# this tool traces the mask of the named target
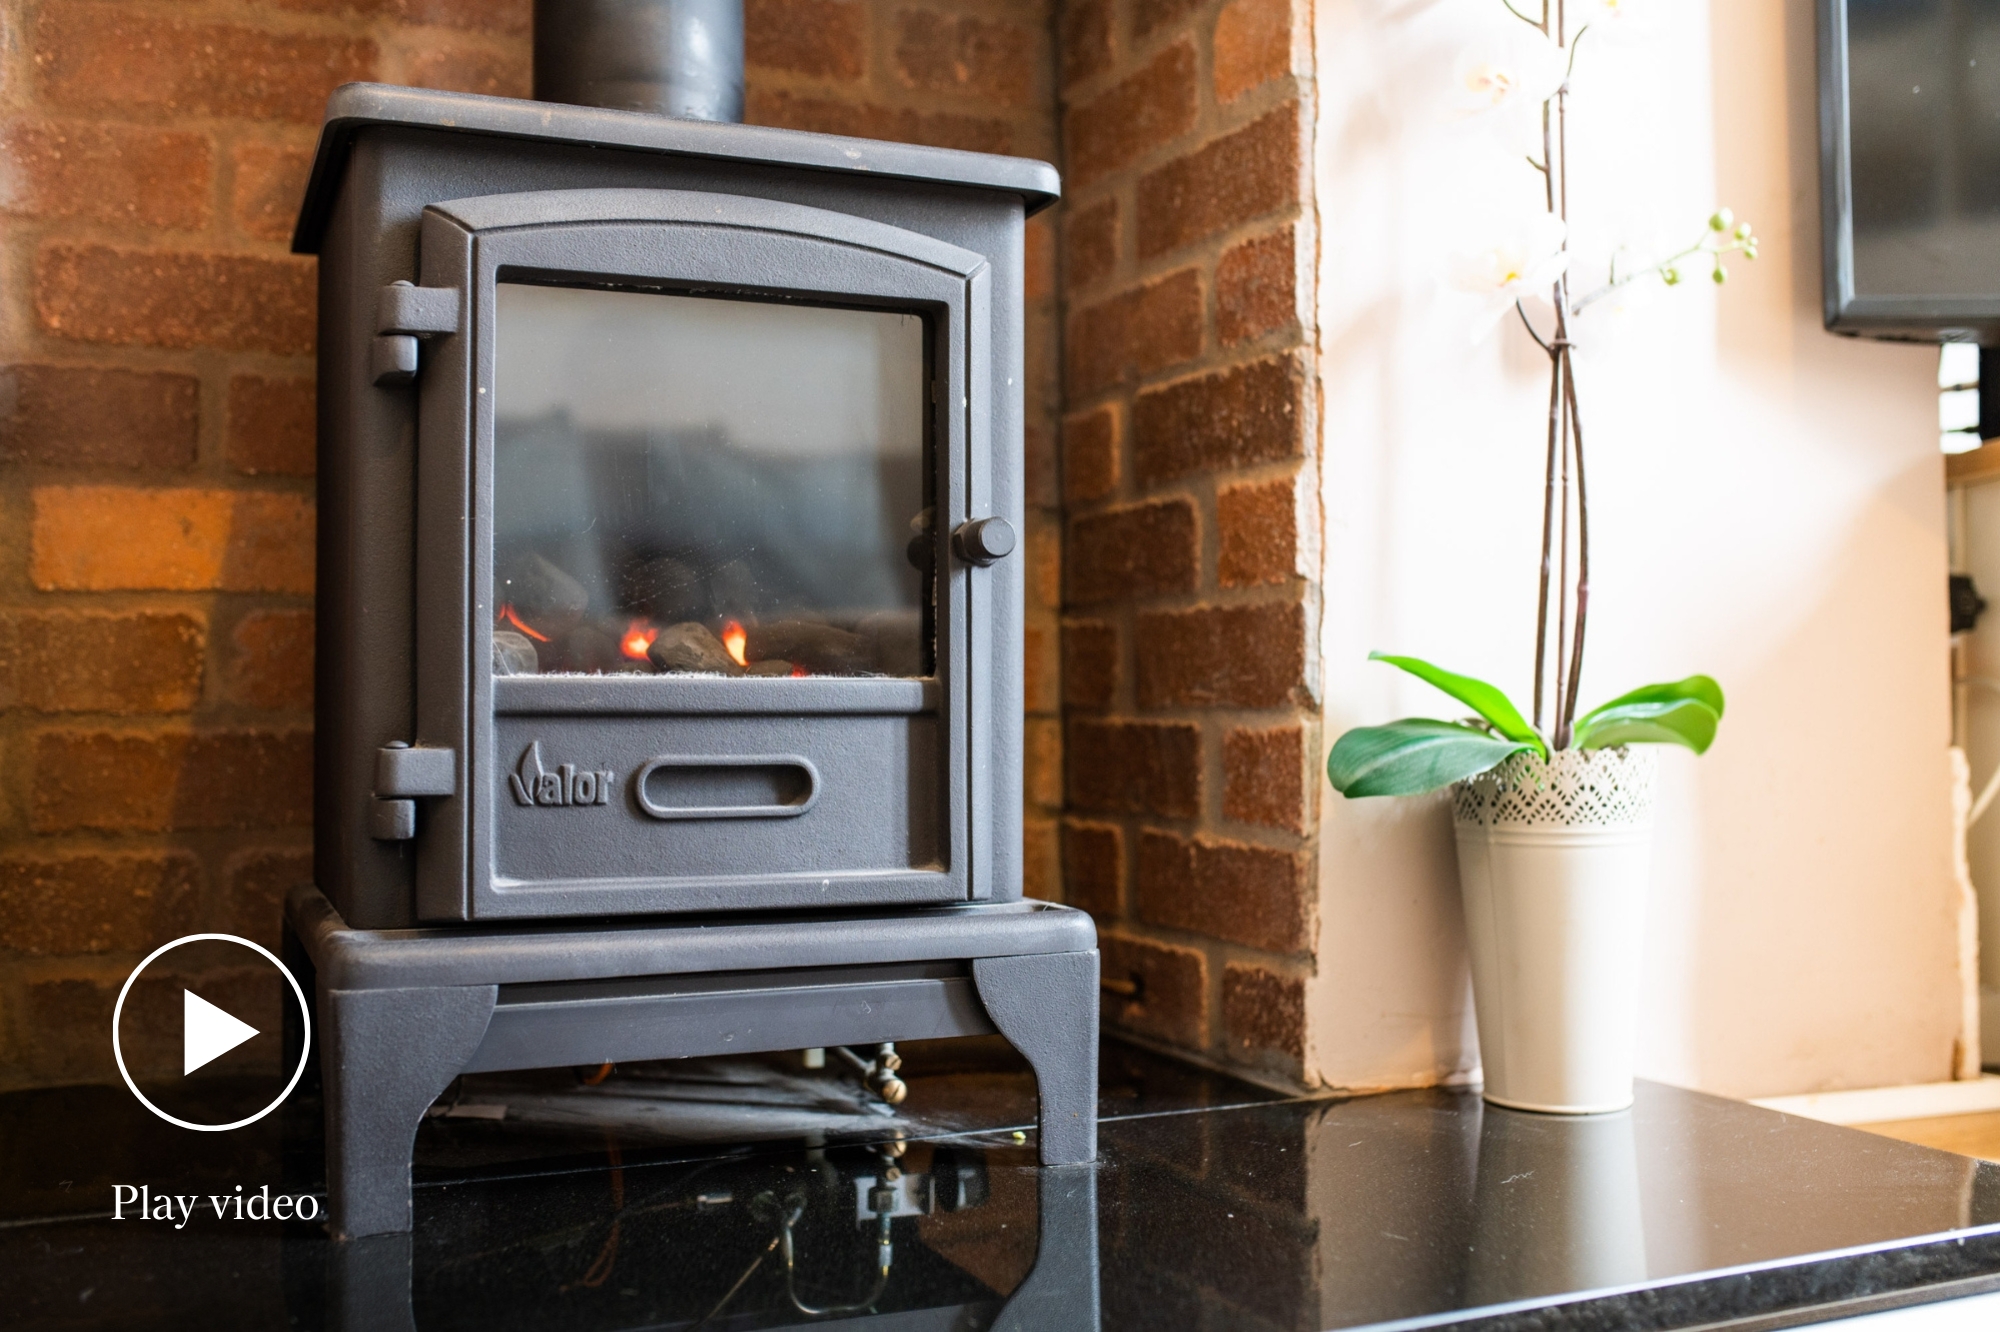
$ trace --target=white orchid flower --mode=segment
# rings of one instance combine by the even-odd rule
[[[1658,0],[1584,0],[1579,9],[1578,18],[1587,23],[1609,22],[1614,23],[1630,23],[1643,22],[1659,10]]]
[[[1474,342],[1485,335],[1524,295],[1545,293],[1565,271],[1569,260],[1565,246],[1567,229],[1562,219],[1549,212],[1532,212],[1503,221],[1495,232],[1450,256],[1450,285],[1478,299],[1481,310],[1470,331]]]
[[[1565,54],[1541,33],[1503,14],[1506,24],[1482,23],[1461,51],[1453,65],[1449,101],[1453,113],[1461,119],[1534,111],[1560,88],[1566,73]]]
[[[1572,31],[1579,31],[1587,25],[1591,34],[1585,44],[1598,41],[1616,43],[1639,40],[1655,30],[1664,14],[1659,0],[1581,0],[1581,4],[1572,0]]]

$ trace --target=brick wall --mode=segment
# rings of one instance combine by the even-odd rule
[[[528,92],[527,0],[0,0],[10,39],[0,47],[0,806],[0,1087],[111,1076],[103,1034],[117,984],[154,944],[201,927],[274,938],[279,893],[307,868],[311,677],[313,276],[285,247],[325,92],[354,77],[519,96]],[[753,122],[1043,157],[1065,166],[1070,202],[1029,226],[1026,859],[1029,892],[1088,906],[1105,926],[1107,1017],[1135,1033],[1292,1074],[1303,1050],[1300,982],[1308,967],[1314,729],[1308,439],[1311,218],[1301,210],[1306,114],[1293,0],[1087,0],[1056,13],[1042,0],[748,0],[749,117]]]
[[[170,4],[11,0],[0,62],[0,690],[0,1086],[112,1076],[105,1033],[115,988],[147,949],[202,927],[275,941],[278,894],[308,867],[312,672],[314,283],[311,262],[287,255],[290,226],[327,91],[360,77],[486,92],[525,92],[527,0],[183,0]]]
[[[1317,729],[1314,436],[1311,283],[1316,242],[1309,203],[1310,80],[1304,76],[1308,9],[1298,0],[1068,0],[1058,22],[1066,195],[1059,266],[1065,322],[1061,437],[1067,563],[1062,632],[1067,798],[1062,843],[1067,899],[1096,913],[1104,939],[1107,1020],[1145,1037],[1291,1078],[1304,1073],[1303,983],[1312,966]]]
[[[287,254],[290,229],[327,91],[354,78],[524,97],[529,89],[528,0],[6,0],[0,59],[0,763],[0,1087],[114,1076],[104,1035],[117,985],[151,946],[196,929],[222,929],[273,942],[283,886],[309,871],[314,287],[312,261]],[[750,0],[751,120],[1052,158],[1055,140],[1047,13],[1035,3],[977,0],[951,7],[836,0]],[[1053,241],[1047,223],[1034,228],[1030,398],[1038,512],[1030,525],[1037,662],[1032,827],[1038,892],[1053,894],[1059,780],[1055,676],[1057,581]]]

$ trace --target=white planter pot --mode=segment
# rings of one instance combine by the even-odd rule
[[[1486,1099],[1500,1106],[1553,1113],[1595,1115],[1631,1106],[1637,1000],[1658,754],[1643,747],[1557,752],[1549,763],[1525,754],[1453,787],[1455,823]]]

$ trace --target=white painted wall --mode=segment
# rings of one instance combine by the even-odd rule
[[[1984,788],[2000,765],[2000,689],[1986,682],[2000,680],[2000,617],[1988,614],[1961,640],[1962,662],[1967,681],[1961,686],[1960,739],[1968,754],[1971,785],[1975,793]],[[2000,807],[1990,807],[1968,831],[1968,867],[1979,898],[1980,976],[1984,1014],[1995,1023],[1989,1028],[1981,1021],[1986,1060],[2000,1060]],[[1988,480],[1956,491],[1954,571],[1970,574],[1981,592],[2000,587],[2000,482]]]
[[[1577,335],[1598,539],[1585,705],[1640,683],[1706,670],[1724,683],[1731,708],[1709,755],[1666,754],[1645,987],[1641,1066],[1646,1075],[1729,1094],[1760,1095],[1949,1078],[1958,1018],[1949,816],[1944,504],[1932,350],[1837,339],[1820,329],[1812,0],[1735,0],[1731,4],[1661,3],[1660,27],[1641,45],[1584,49],[1576,82],[1572,216],[1578,237],[1691,239],[1716,202],[1731,204],[1763,237],[1762,256],[1717,293],[1703,277]],[[1489,206],[1493,173],[1530,192],[1538,179],[1503,148],[1440,116],[1416,90],[1446,74],[1453,35],[1500,0],[1324,0],[1317,14],[1326,556],[1324,637],[1328,743],[1348,726],[1451,708],[1444,697],[1362,658],[1374,647],[1420,654],[1526,695],[1531,666],[1546,361],[1514,325],[1469,343],[1464,310],[1438,290],[1444,252]],[[1324,805],[1318,977],[1309,995],[1309,1072],[1336,1086],[1424,1083],[1476,1067],[1448,814],[1439,800],[1348,802],[1328,791]]]

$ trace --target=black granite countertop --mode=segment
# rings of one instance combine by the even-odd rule
[[[0,1322],[22,1327],[737,1329],[829,1322],[866,1329],[1647,1329],[1780,1326],[2000,1286],[2000,1167],[1665,1086],[1645,1085],[1632,1112],[1575,1121],[1486,1107],[1472,1094],[1428,1091],[1339,1100],[1280,1097],[1115,1043],[1105,1045],[1100,1164],[1048,1171],[1033,1164],[1031,1078],[1003,1045],[977,1041],[905,1048],[913,1095],[894,1117],[842,1085],[778,1059],[628,1068],[593,1086],[572,1072],[468,1079],[419,1134],[415,1235],[333,1245],[316,1224],[220,1220],[200,1206],[184,1226],[111,1217],[114,1184],[191,1197],[323,1190],[315,1102],[302,1094],[273,1119],[231,1134],[193,1134],[153,1121],[122,1088],[79,1087],[0,1097]]]

